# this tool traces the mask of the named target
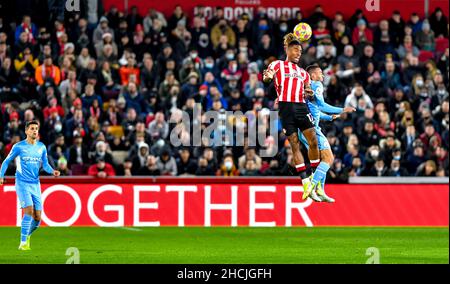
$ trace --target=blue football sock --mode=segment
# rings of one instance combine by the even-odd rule
[[[325,178],[326,178],[327,171],[328,171],[330,167],[327,163],[321,161],[315,172],[313,176],[312,182],[314,185]]]
[[[37,221],[33,219],[32,222],[29,234],[30,235],[38,228],[41,222],[40,220],[38,221]]]
[[[30,232],[31,224],[33,219],[31,215],[25,214],[24,214],[21,225],[21,242],[25,242]]]
[[[325,190],[323,189],[325,189],[326,175],[324,175],[321,181],[321,185],[324,192]]]

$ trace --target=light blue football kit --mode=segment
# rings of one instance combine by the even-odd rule
[[[25,140],[16,143],[12,148],[11,151],[2,164],[0,171],[0,178],[4,178],[5,173],[11,161],[15,159],[16,165],[16,174],[15,187],[21,208],[33,206],[34,210],[42,210],[41,192],[39,178],[39,172],[42,164],[43,169],[48,173],[52,174],[54,170],[49,164],[47,156],[47,150],[45,146],[42,142],[37,141],[34,145],[29,143]],[[24,214],[21,231],[21,242],[25,242],[32,232],[39,227],[40,221],[33,220],[32,215]]]
[[[318,138],[318,146],[320,151],[322,150],[331,149],[326,137],[322,132],[318,122],[321,120],[332,121],[332,116],[328,114],[339,114],[343,112],[343,108],[331,106],[324,101],[323,92],[323,86],[322,82],[318,81],[311,81],[311,87],[314,96],[314,100],[308,100],[307,103],[310,112],[314,120],[314,124],[317,138]],[[303,134],[299,131],[299,138],[302,143],[309,149],[309,146],[307,141]]]
[[[310,112],[313,118],[318,144],[319,151],[331,149],[328,141],[325,135],[323,134],[319,125],[320,120],[332,121],[333,119],[330,114],[339,114],[343,112],[343,108],[331,106],[324,101],[323,92],[323,86],[322,82],[318,81],[311,81],[311,88],[313,92],[313,100],[308,100],[307,103]],[[321,184],[321,188],[324,189],[326,180],[326,176],[329,169],[330,169],[330,165],[323,161],[321,161],[318,166],[313,175],[311,179],[311,183],[315,186],[319,183]],[[299,131],[299,139],[305,146],[308,150],[309,146],[308,143],[304,135]]]
[[[49,165],[47,155],[47,150],[44,144],[38,141],[34,145],[30,144],[25,140],[16,143],[7,157],[2,164],[0,171],[0,178],[4,178],[6,170],[10,162],[15,159],[16,163],[16,190],[20,203],[20,207],[23,208],[33,205],[35,210],[42,210],[41,195],[39,177],[39,172],[42,164],[43,169],[49,174],[53,174],[53,168]]]

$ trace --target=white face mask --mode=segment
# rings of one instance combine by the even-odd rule
[[[379,153],[379,151],[377,150],[371,150],[370,153],[372,157],[378,157]]]
[[[399,167],[393,167],[392,169],[393,171],[397,171],[401,168]]]
[[[55,131],[57,132],[61,132],[62,128],[62,125],[60,124],[56,124],[55,127]]]
[[[232,53],[227,53],[226,56],[227,59],[230,60],[234,59],[234,54]]]
[[[198,54],[196,53],[191,53],[190,56],[193,60],[194,59],[196,58]]]
[[[416,81],[416,85],[419,87],[423,86],[424,85],[424,81],[419,79],[419,80]]]
[[[232,164],[233,165],[231,161],[226,161],[224,164],[226,169],[229,170],[233,169],[232,168]]]

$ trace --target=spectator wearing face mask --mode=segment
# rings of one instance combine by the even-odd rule
[[[389,170],[388,169],[387,174],[388,176],[399,177],[404,177],[409,175],[407,171],[403,168],[400,165],[400,161],[396,159],[393,159],[391,162]]]
[[[234,163],[233,157],[231,153],[226,153],[224,156],[223,161],[219,169],[217,170],[216,175],[219,176],[238,176],[241,174]]]
[[[377,159],[373,167],[370,172],[371,177],[372,176],[376,176],[380,177],[383,176],[387,176],[387,169],[385,165],[385,163],[383,159],[379,158],[380,159]]]

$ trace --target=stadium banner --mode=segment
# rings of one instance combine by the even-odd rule
[[[54,178],[41,184],[44,209],[43,214],[43,224],[49,226],[248,226],[255,227],[288,226],[449,226],[449,191],[448,184],[381,184],[326,185],[326,192],[337,200],[335,204],[315,203],[310,199],[301,201],[302,187],[292,179],[288,179],[281,183],[263,179],[256,182],[245,179],[206,179],[189,179],[185,180],[157,178],[144,180],[127,179],[75,182],[71,179],[66,183]],[[0,187],[0,226],[20,226],[21,215],[13,182]]]
[[[311,15],[317,5],[321,5],[326,15],[332,17],[336,11],[341,11],[346,19],[350,18],[357,9],[361,9],[364,13],[368,20],[372,22],[390,18],[393,11],[401,9],[401,13],[406,21],[413,12],[417,12],[421,17],[424,16],[425,4],[425,0],[346,0],[343,6],[341,1],[331,0],[318,0],[314,1],[302,0],[281,0],[277,1],[269,0],[202,0],[188,1],[170,0],[160,1],[124,0],[104,0],[105,8],[108,9],[114,4],[118,9],[123,11],[127,7],[137,6],[141,15],[146,15],[149,8],[153,8],[164,13],[166,17],[170,17],[176,5],[180,5],[187,14],[191,16],[195,13],[194,8],[198,5],[204,5],[207,18],[211,18],[217,6],[223,7],[224,11],[224,17],[228,20],[234,20],[245,12],[252,16],[256,14],[258,7],[265,7],[267,11],[267,15],[273,19],[285,14],[289,17],[293,16],[297,11],[301,10],[304,16]],[[448,15],[449,0],[430,0],[428,8],[430,15],[436,7],[441,7],[444,14]]]

